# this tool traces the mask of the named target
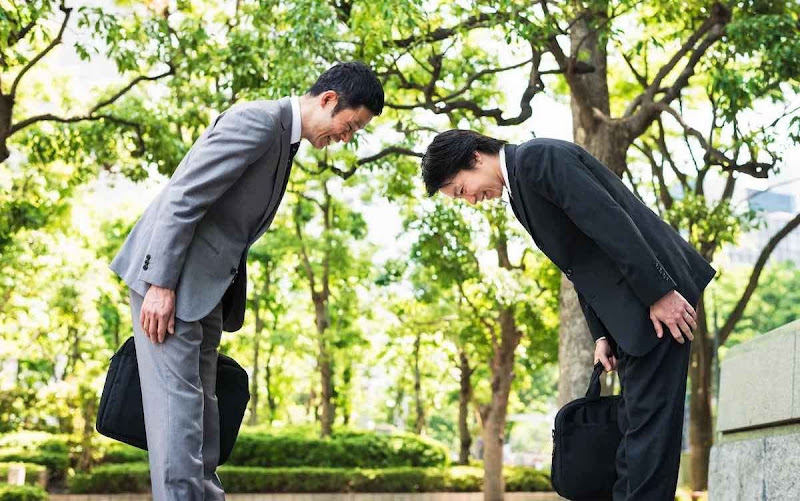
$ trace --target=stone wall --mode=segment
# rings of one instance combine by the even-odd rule
[[[721,366],[716,440],[711,452],[709,480],[709,501],[716,501],[795,501],[800,500],[800,321],[796,321],[728,350]]]

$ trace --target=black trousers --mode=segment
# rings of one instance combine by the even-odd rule
[[[623,395],[620,404],[618,421],[623,437],[617,452],[616,463],[618,479],[614,487],[613,501],[674,501],[679,468],[687,375],[691,344],[688,340],[683,344],[677,343],[666,328],[664,336],[653,350],[640,357],[630,356],[618,348],[618,369]]]

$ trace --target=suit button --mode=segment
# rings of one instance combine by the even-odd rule
[[[235,275],[237,273],[237,269],[235,268],[231,268],[230,270],[230,274],[233,275]]]
[[[568,278],[572,278],[571,277],[573,273],[571,269],[569,268],[565,270],[565,274]]]

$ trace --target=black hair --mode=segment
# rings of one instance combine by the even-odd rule
[[[374,72],[362,62],[347,62],[334,65],[322,74],[308,92],[313,97],[329,90],[335,91],[338,95],[338,101],[334,110],[334,114],[344,109],[355,109],[364,106],[375,115],[380,115],[384,105],[384,94],[383,89]]]
[[[462,170],[471,170],[475,168],[475,158],[474,154],[476,151],[488,154],[498,154],[505,142],[470,130],[453,129],[437,135],[429,146],[422,159],[422,175],[428,196],[432,196]]]

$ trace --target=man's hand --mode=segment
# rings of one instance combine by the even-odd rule
[[[697,328],[697,315],[695,310],[686,300],[681,294],[674,290],[672,290],[651,306],[649,315],[658,337],[663,338],[663,328],[660,323],[664,323],[668,327],[675,340],[682,344],[684,343],[684,336],[692,342],[693,336],[692,332]]]
[[[140,312],[140,324],[147,337],[154,343],[160,343],[164,341],[167,333],[174,334],[175,313],[175,290],[164,288],[155,285],[151,285],[146,294]]]
[[[609,342],[605,339],[600,339],[595,342],[594,364],[601,362],[607,373],[617,369],[617,360],[613,353]]]

